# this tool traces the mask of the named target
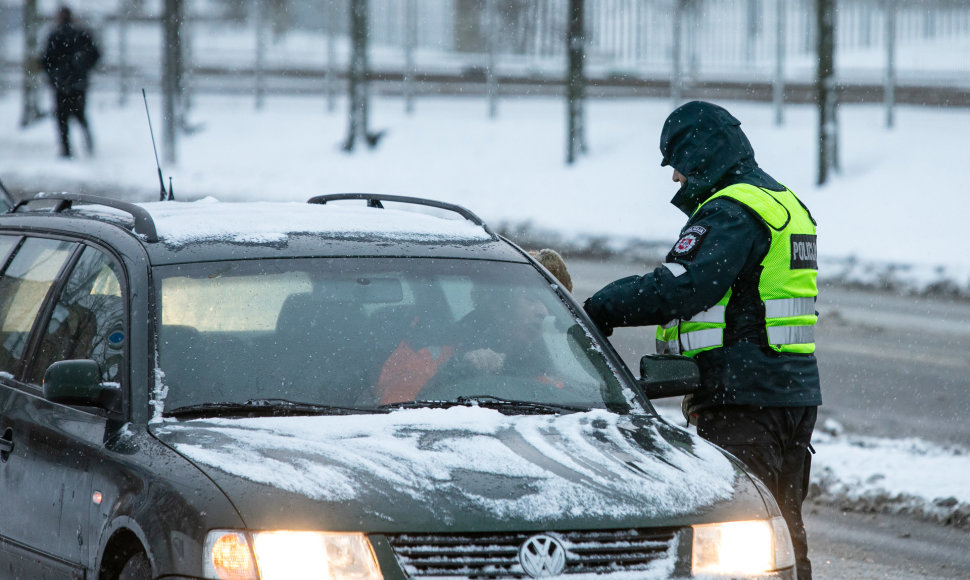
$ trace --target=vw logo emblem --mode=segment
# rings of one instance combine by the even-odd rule
[[[525,541],[519,551],[519,561],[524,571],[533,578],[552,577],[557,576],[563,572],[566,564],[565,548],[559,540],[547,535],[536,535]]]

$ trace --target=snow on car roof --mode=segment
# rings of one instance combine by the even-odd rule
[[[155,202],[138,204],[151,214],[160,240],[169,246],[181,246],[202,241],[225,241],[239,243],[271,243],[283,241],[291,234],[317,234],[339,239],[363,239],[377,236],[415,242],[454,241],[486,241],[492,239],[490,234],[482,227],[462,218],[449,219],[415,211],[406,211],[390,208],[381,209],[349,204],[312,204],[293,202],[220,202],[212,197],[192,202]],[[125,213],[108,207],[85,206],[81,212],[117,215]]]

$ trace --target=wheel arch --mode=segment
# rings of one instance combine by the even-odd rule
[[[154,557],[147,541],[137,526],[122,524],[112,531],[104,545],[100,551],[97,563],[97,580],[115,580],[130,557],[139,552],[144,553],[152,567],[153,573],[157,570]]]

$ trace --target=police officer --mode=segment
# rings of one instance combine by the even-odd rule
[[[662,166],[673,166],[673,179],[681,185],[671,202],[690,217],[662,266],[642,276],[630,276],[609,284],[585,301],[586,312],[607,336],[614,327],[658,325],[658,352],[678,353],[694,358],[701,369],[701,389],[684,401],[684,408],[700,435],[736,455],[768,486],[782,509],[794,542],[799,580],[812,578],[801,508],[809,483],[811,440],[821,396],[814,341],[817,266],[815,222],[801,200],[757,165],[752,148],[738,121],[725,108],[697,100],[679,107],[665,121],[661,136]]]

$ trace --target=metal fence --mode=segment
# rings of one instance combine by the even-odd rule
[[[815,0],[586,0],[588,53],[587,70],[592,78],[626,77],[688,83],[707,80],[770,81],[780,74],[784,80],[809,82],[815,74]],[[486,70],[500,76],[524,78],[561,78],[565,70],[565,24],[568,0],[369,0],[371,63],[376,74],[390,76],[399,73],[472,75]],[[322,90],[320,79],[345,69],[349,58],[347,0],[184,0],[187,16],[184,31],[190,85],[199,90],[251,90],[260,74],[273,74],[272,90]],[[877,83],[886,77],[890,45],[894,46],[894,83],[970,87],[970,0],[838,0],[837,74],[840,84]],[[122,93],[134,86],[156,86],[160,81],[162,0],[74,0],[73,6],[99,34],[104,54],[99,87],[111,86],[113,76]],[[0,1],[0,85],[18,86],[23,61],[39,53],[40,46],[24,47],[21,2]],[[37,0],[42,20],[41,40],[58,1]]]

